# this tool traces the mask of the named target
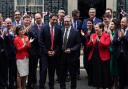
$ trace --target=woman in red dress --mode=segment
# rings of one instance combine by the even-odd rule
[[[16,27],[16,33],[17,35],[14,40],[14,44],[16,49],[16,57],[17,61],[16,59],[17,66],[17,70],[18,72],[17,77],[17,81],[18,89],[25,89],[26,85],[26,79],[28,75],[29,67],[29,57],[28,59],[29,55],[28,51],[30,47],[30,42],[32,42],[31,38],[30,41],[27,35],[26,37],[24,34],[25,33],[24,30],[23,26],[20,26],[20,25]]]
[[[101,88],[106,89],[106,88],[110,88],[112,83],[111,80],[109,64],[110,64],[110,54],[109,47],[111,42],[110,39],[110,35],[108,33],[104,33],[103,30],[104,30],[104,26],[103,23],[99,23],[95,25],[95,31],[96,31],[95,33],[91,35],[90,40],[87,44],[87,48],[91,49],[90,50],[88,58],[89,63],[88,61],[89,71],[88,73],[89,77],[88,82],[90,86],[97,87],[97,89]]]

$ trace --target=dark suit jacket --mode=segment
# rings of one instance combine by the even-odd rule
[[[38,39],[39,40],[40,29],[41,30],[40,28],[39,30],[37,24],[34,24],[31,28],[28,34],[29,36],[29,38],[34,38],[34,41],[31,43],[30,54],[35,55],[40,55],[40,50],[39,43]],[[42,25],[43,27],[43,24]]]
[[[46,24],[42,27],[39,39],[39,44],[41,48],[41,53],[43,53],[47,55],[49,53],[47,52],[51,50],[51,39],[50,28],[49,24]],[[62,45],[61,38],[61,30],[60,26],[56,25],[54,29],[54,46],[53,50],[54,50],[56,55],[59,54],[60,54],[61,48],[61,43]]]
[[[13,43],[14,39],[14,35],[10,34],[6,35],[4,37],[4,46],[7,57],[12,57],[13,56],[14,58],[16,51]]]
[[[73,27],[70,29],[69,37],[68,37],[68,42],[67,42],[66,48],[70,48],[71,52],[70,54],[67,54],[69,56],[69,58],[71,58],[71,60],[77,60],[78,59],[78,56],[79,54],[78,53],[79,52],[79,48],[80,48],[80,36],[78,30],[76,30]],[[63,30],[62,30],[63,32],[62,33],[63,33],[63,35],[62,36],[64,35],[64,32],[65,31],[63,27]],[[64,54],[64,49],[62,49]],[[63,38],[63,37],[62,37]],[[62,39],[63,40],[63,39]],[[63,45],[63,44],[62,44]]]
[[[60,23],[57,24],[61,27],[59,28],[61,28],[65,27],[64,26],[64,20],[60,26]]]
[[[123,53],[127,61],[128,59],[128,31],[127,31],[125,36],[123,37],[125,38],[119,39],[118,36],[118,31],[121,29],[118,29],[115,34],[112,44],[112,45],[114,49],[114,54],[116,58],[120,58],[119,57],[121,53],[121,50],[125,51]]]
[[[82,22],[79,20],[77,20],[77,28],[74,29],[77,29],[79,32],[82,28]],[[75,23],[72,23],[72,27],[73,25]]]
[[[87,29],[87,19],[84,19],[82,26],[82,29],[85,30]],[[100,22],[102,22],[102,20],[98,18],[95,18],[94,22],[93,20],[94,25]]]

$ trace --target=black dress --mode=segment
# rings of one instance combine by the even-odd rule
[[[98,87],[107,88],[111,87],[112,82],[111,81],[110,70],[109,66],[110,62],[109,64],[110,61],[105,61],[105,62],[101,60],[99,53],[98,43],[99,43],[97,40],[96,45],[94,49],[93,56],[92,54],[92,58],[89,62],[89,66],[88,64],[89,68],[88,81],[88,83],[89,85],[94,87]]]

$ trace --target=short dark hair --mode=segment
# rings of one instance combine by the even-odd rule
[[[50,14],[49,18],[51,19],[53,16],[58,17],[56,14],[52,13],[53,14]]]
[[[26,18],[31,18],[31,16],[29,15],[25,15],[24,17],[23,15],[23,20]]]
[[[78,13],[80,13],[80,11],[76,9],[72,11],[72,16],[77,16]]]
[[[93,25],[93,19],[92,18],[88,18],[87,21],[87,22],[90,21]]]
[[[111,8],[106,8],[106,10],[110,10],[112,14],[112,12],[113,12]]]
[[[19,35],[19,31],[23,30],[25,28],[21,25],[17,25],[19,26],[16,26],[16,34]]]
[[[96,23],[100,26],[98,27],[104,31],[104,26],[103,22]]]
[[[128,23],[128,16],[124,16],[121,18],[126,18],[126,19]]]
[[[103,16],[103,18],[110,18],[110,15],[107,13],[106,12]]]

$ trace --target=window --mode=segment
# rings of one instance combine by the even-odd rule
[[[15,4],[17,10],[18,10],[24,13],[25,12],[31,12],[29,13],[33,14],[37,12],[43,12],[43,9],[44,5],[43,7],[44,3],[43,5],[44,0],[16,0],[16,4],[15,2],[16,6]]]
[[[14,8],[14,1],[12,0],[1,0],[0,3],[0,13],[2,13],[2,15],[5,19],[6,18],[8,17],[13,18]]]

